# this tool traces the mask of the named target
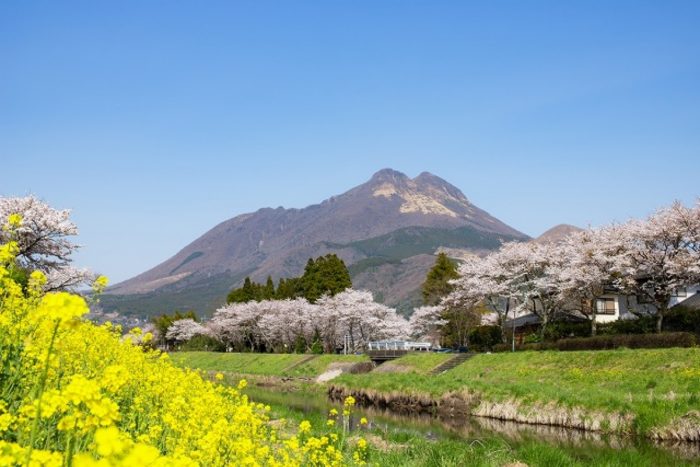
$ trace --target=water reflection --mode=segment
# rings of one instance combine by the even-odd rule
[[[566,449],[583,449],[588,448],[622,450],[627,449],[646,450],[660,448],[670,452],[674,455],[686,459],[700,459],[700,443],[682,442],[655,442],[643,438],[619,436],[562,427],[529,424],[478,417],[440,417],[424,413],[416,414],[399,414],[385,410],[357,407],[349,419],[349,429],[352,431],[361,429],[360,419],[365,416],[369,421],[369,428],[378,430],[386,434],[409,433],[429,440],[454,439],[469,441],[495,437],[501,438],[511,443],[520,443],[530,441],[545,442]],[[318,414],[324,417],[332,407],[341,410],[341,405],[328,400],[324,394],[299,391],[290,392],[278,389],[250,387],[246,391],[252,400],[268,404],[289,407],[307,414]]]

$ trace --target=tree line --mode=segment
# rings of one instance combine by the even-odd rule
[[[538,317],[541,339],[550,325],[558,319],[573,315],[588,321],[592,335],[596,335],[599,298],[615,293],[623,298],[632,316],[655,319],[657,333],[662,330],[664,318],[669,315],[671,298],[684,288],[700,282],[700,200],[692,207],[687,207],[678,202],[657,211],[643,220],[633,219],[627,222],[588,229],[571,234],[559,242],[511,242],[503,244],[499,250],[485,256],[465,254],[457,264],[444,257],[440,259],[424,284],[423,295],[427,302],[439,305],[439,311],[423,317],[424,325],[431,330],[464,342],[468,328],[480,325],[483,315],[492,315],[505,336],[506,321],[530,312]]]
[[[245,303],[250,301],[279,300],[303,298],[312,303],[324,295],[334,295],[352,286],[349,272],[343,260],[335,254],[328,254],[315,259],[309,258],[302,275],[298,277],[286,278],[280,278],[276,288],[271,276],[268,276],[265,284],[257,283],[246,277],[242,286],[231,290],[227,297],[227,303]]]

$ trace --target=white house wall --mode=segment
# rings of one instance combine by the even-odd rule
[[[684,297],[680,297],[672,296],[669,303],[670,306],[674,306],[680,303],[696,294],[700,292],[700,285],[695,285],[693,286],[686,287],[687,295]]]

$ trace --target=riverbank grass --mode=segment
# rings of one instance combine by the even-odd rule
[[[490,354],[480,354],[454,369],[439,375],[430,376],[417,371],[406,373],[378,373],[341,376],[332,383],[351,389],[369,390],[384,393],[405,393],[439,398],[451,392],[477,394],[480,400],[494,402],[516,401],[522,405],[554,405],[567,408],[579,408],[595,412],[625,414],[633,418],[632,425],[626,428],[639,433],[649,434],[700,408],[700,348],[680,349],[622,349],[610,351],[549,352],[525,352]],[[427,367],[429,355],[415,354],[414,359],[426,358]]]
[[[374,371],[377,373],[414,373],[426,375],[430,373],[435,368],[453,358],[457,354],[422,352],[414,352],[402,356],[397,359],[389,361],[378,366]]]
[[[233,373],[241,375],[258,375],[288,377],[314,377],[318,376],[334,365],[359,363],[369,361],[368,357],[361,355],[325,355],[291,354],[234,353],[206,352],[175,352],[170,354],[173,362],[183,368],[199,369],[201,370]]]
[[[673,452],[656,447],[651,444],[629,445],[622,448],[607,443],[579,442],[563,437],[561,442],[552,442],[522,433],[514,439],[508,439],[488,433],[476,434],[466,437],[445,430],[432,425],[423,426],[410,418],[389,423],[382,419],[376,419],[373,413],[361,414],[369,420],[367,426],[357,425],[348,438],[352,441],[361,436],[368,441],[368,460],[370,465],[420,467],[484,466],[495,467],[526,465],[533,467],[570,467],[574,466],[621,467],[652,467],[671,466],[675,467],[696,465],[696,461],[676,456]],[[270,406],[273,419],[282,420],[289,427],[297,426],[303,420],[311,421],[312,431],[320,436],[326,423],[329,406],[324,402],[314,403],[325,400],[319,393],[287,393],[250,388],[250,398],[254,401],[260,401]]]

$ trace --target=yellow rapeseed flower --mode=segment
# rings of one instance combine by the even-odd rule
[[[22,215],[17,213],[14,213],[9,215],[7,221],[10,227],[15,228],[17,228],[21,226],[23,219]]]
[[[303,434],[305,433],[309,433],[311,429],[311,423],[307,420],[303,420],[299,425],[299,432]]]

